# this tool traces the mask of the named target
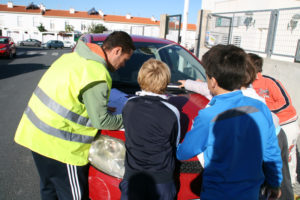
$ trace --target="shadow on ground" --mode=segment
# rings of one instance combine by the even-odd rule
[[[9,65],[0,66],[0,79],[2,79],[18,75],[34,71],[39,70],[49,69],[47,68],[49,67],[42,64],[11,64]]]

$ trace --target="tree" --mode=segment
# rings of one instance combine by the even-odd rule
[[[47,31],[42,23],[39,23],[41,24],[37,27],[40,32],[46,32]]]
[[[106,27],[101,24],[91,24],[88,29],[88,32],[91,33],[103,33],[103,32],[108,30]]]
[[[70,32],[74,31],[74,27],[71,25],[67,25],[69,24],[65,25],[65,30],[66,32]]]

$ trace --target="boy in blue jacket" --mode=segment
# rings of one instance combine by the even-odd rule
[[[202,60],[206,71],[208,87],[210,91],[214,96],[210,102],[208,107],[199,111],[198,116],[195,118],[192,130],[187,133],[182,143],[178,146],[176,154],[179,160],[187,160],[203,152],[205,162],[202,186],[200,194],[201,200],[214,200],[212,199],[232,200],[236,199],[251,200],[258,199],[261,186],[266,181],[269,194],[269,199],[277,199],[280,195],[280,186],[282,179],[281,169],[282,165],[281,157],[272,117],[270,111],[265,104],[258,100],[243,95],[240,89],[245,81],[247,65],[251,64],[247,55],[242,49],[232,45],[217,45],[210,50],[204,55]]]

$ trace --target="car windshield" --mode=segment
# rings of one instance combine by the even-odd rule
[[[6,38],[0,38],[0,43],[3,44],[7,44],[8,43],[8,39]]]
[[[135,86],[138,87],[137,78],[138,72],[143,63],[148,59],[152,58],[163,61],[170,67],[171,75],[171,84],[176,84],[178,80],[183,80],[190,79],[194,80],[199,79],[206,82],[205,70],[198,60],[193,57],[190,53],[183,48],[175,44],[148,43],[142,42],[136,42],[135,45],[136,49],[133,54],[131,58],[126,62],[125,66],[121,68],[115,72],[111,73],[112,78],[113,82],[113,86],[120,85],[123,87]],[[102,42],[93,42],[99,45],[102,45]]]

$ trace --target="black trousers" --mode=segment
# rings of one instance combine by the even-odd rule
[[[278,199],[283,200],[293,200],[294,198],[293,188],[292,187],[291,180],[288,163],[288,147],[287,138],[285,133],[282,128],[281,130],[277,137],[278,139],[279,146],[281,151],[282,165],[282,172],[283,178],[281,186],[281,190],[282,194],[280,198]]]
[[[166,183],[155,183],[154,179],[150,176],[147,174],[142,172],[135,175],[134,175],[128,180],[123,179],[120,183],[119,187],[121,191],[121,200],[174,200],[176,196],[177,191],[176,190],[175,182],[171,181]]]
[[[88,177],[89,165],[81,166],[76,166],[63,163],[46,157],[36,153],[32,151],[33,158],[39,174],[40,176],[40,191],[42,200],[89,200],[88,181]]]

